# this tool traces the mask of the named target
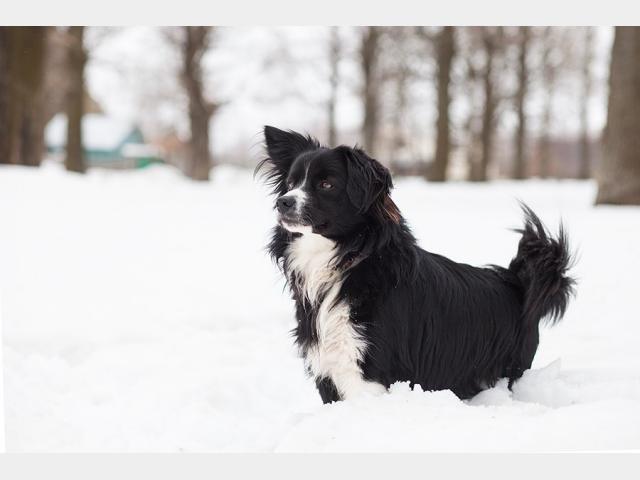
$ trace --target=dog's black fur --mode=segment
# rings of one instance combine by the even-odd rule
[[[504,377],[509,378],[509,386],[531,366],[539,341],[538,327],[543,318],[555,323],[564,313],[575,282],[565,274],[571,261],[562,225],[557,238],[551,236],[531,209],[523,204],[524,221],[517,253],[507,268],[496,266],[481,268],[459,263],[421,249],[391,198],[392,180],[388,170],[360,149],[342,146],[332,149],[321,146],[316,139],[265,126],[267,157],[255,170],[263,170],[277,197],[281,197],[305,175],[309,201],[296,220],[281,214],[281,220],[310,226],[317,233],[336,242],[335,267],[341,271],[343,281],[338,300],[349,302],[351,320],[368,344],[364,359],[360,362],[363,378],[387,386],[397,381],[407,381],[426,390],[450,389],[461,398],[469,398]],[[303,355],[318,340],[316,324],[317,305],[310,304],[296,285],[294,273],[288,269],[287,248],[300,234],[286,230],[281,224],[275,227],[268,249],[287,277],[296,305],[297,326],[293,333]],[[316,378],[317,387],[324,403],[341,399],[340,393],[330,378]]]

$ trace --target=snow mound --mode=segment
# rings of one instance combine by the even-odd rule
[[[284,452],[415,452],[587,450],[605,448],[628,449],[637,448],[638,434],[628,428],[629,423],[640,426],[640,413],[637,408],[640,397],[640,383],[618,396],[628,379],[589,381],[579,374],[561,373],[559,360],[542,369],[528,371],[511,393],[508,389],[506,379],[468,401],[462,401],[449,391],[423,392],[418,385],[412,390],[407,382],[393,384],[389,393],[376,398],[363,396],[352,401],[326,405],[303,416],[281,441],[276,450]]]

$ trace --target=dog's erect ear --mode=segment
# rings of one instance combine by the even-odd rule
[[[370,158],[365,152],[358,148],[343,147],[337,147],[344,153],[347,163],[348,178],[346,190],[351,203],[358,208],[359,212],[363,213],[369,211],[377,202],[381,203],[385,202],[393,186],[391,176],[389,170],[373,158]]]
[[[264,130],[265,144],[268,157],[260,162],[256,168],[255,172],[256,174],[264,168],[264,177],[267,183],[273,186],[273,193],[280,195],[286,193],[286,178],[293,161],[302,153],[306,151],[311,151],[320,148],[318,141],[311,137],[302,135],[296,132],[290,131],[284,131],[271,126],[265,126]]]
[[[293,131],[284,131],[271,126],[265,126],[264,131],[265,140],[267,152],[272,161],[291,164],[295,158],[305,151],[314,150],[320,147],[318,141],[309,136],[305,136]]]

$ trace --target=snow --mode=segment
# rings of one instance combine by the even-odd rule
[[[66,173],[56,164],[46,163],[39,169],[4,166],[0,168],[0,278],[5,372],[6,446],[8,451],[524,451],[640,449],[640,358],[636,276],[640,266],[640,209],[628,207],[593,207],[594,182],[558,181],[429,184],[417,179],[397,179],[394,197],[424,248],[476,265],[492,263],[506,264],[515,251],[518,237],[508,229],[521,225],[516,197],[528,202],[552,229],[562,216],[579,259],[573,272],[579,278],[578,293],[561,325],[544,330],[534,366],[509,393],[504,381],[466,402],[447,391],[423,392],[398,382],[388,394],[323,406],[292,345],[293,307],[278,272],[263,251],[274,216],[265,188],[252,179],[250,171],[221,166],[215,169],[210,184],[193,183],[166,165],[126,172],[93,170],[86,176]]]

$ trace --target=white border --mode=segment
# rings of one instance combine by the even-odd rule
[[[84,0],[23,0],[3,3],[0,25],[67,25],[71,24],[100,25],[336,25],[582,25],[640,25],[640,6],[631,0],[608,0],[604,2],[592,0],[542,0],[530,1],[504,0],[449,0],[439,1],[417,0],[368,1],[364,0],[331,0],[315,1],[293,0],[235,0],[231,2],[193,0],[165,3],[149,0],[134,2],[130,0],[113,0],[98,2],[88,2]]]
[[[333,478],[342,479],[365,478],[369,480],[380,478],[406,480],[416,478],[444,479],[536,480],[557,478],[635,480],[640,464],[640,455],[620,454],[520,454],[516,455],[494,454],[331,454],[226,454],[64,454],[0,454],[0,477],[13,480],[25,478],[46,479],[58,478],[90,480],[139,479],[213,479],[240,478],[263,479],[276,478],[280,480],[291,478],[308,480]]]
[[[3,346],[4,337],[2,327],[2,297],[0,294],[0,453],[6,452],[5,432],[6,430],[4,396],[4,379]]]

